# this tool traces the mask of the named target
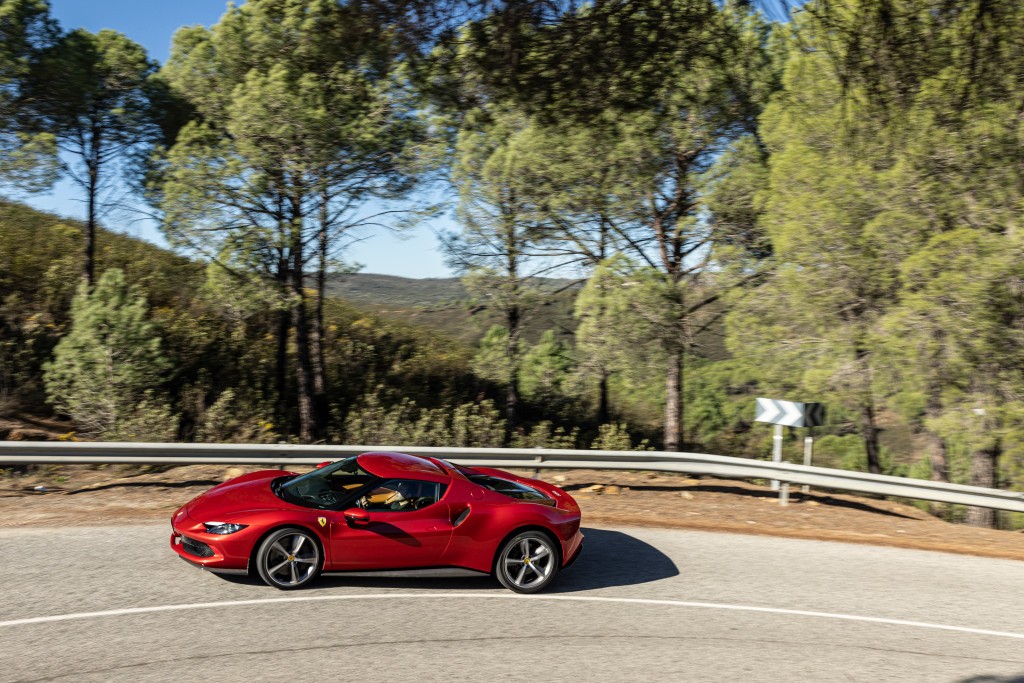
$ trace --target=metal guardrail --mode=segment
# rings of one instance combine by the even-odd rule
[[[640,451],[468,448],[338,445],[327,446],[273,445],[74,442],[0,442],[0,465],[79,463],[108,464],[234,464],[307,465],[372,451],[395,451],[443,458],[462,464],[501,467],[579,469],[638,470],[700,474],[729,479],[768,479],[829,489],[989,508],[1024,513],[1024,493],[842,470],[707,454]]]

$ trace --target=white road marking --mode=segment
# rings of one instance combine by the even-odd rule
[[[0,627],[5,627],[162,612],[287,603],[357,600],[416,599],[491,599],[609,603],[666,606],[702,609],[712,609],[822,618],[940,630],[1024,640],[1024,633],[1018,633],[879,617],[753,606],[655,599],[605,597],[593,596],[535,595],[462,593],[387,593],[385,594],[306,596],[154,606],[45,616],[5,621],[0,621]]]

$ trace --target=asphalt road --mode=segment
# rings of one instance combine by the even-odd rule
[[[1024,563],[908,550],[762,537],[648,529],[588,529],[584,556],[541,597],[517,597],[488,579],[327,578],[308,590],[284,593],[245,579],[228,580],[188,567],[167,548],[167,525],[106,528],[22,529],[0,531],[0,681],[480,681],[919,681],[1024,682]]]

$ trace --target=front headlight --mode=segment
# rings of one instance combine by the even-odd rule
[[[203,523],[207,533],[222,535],[232,534],[247,527],[246,525],[232,523],[214,522]]]

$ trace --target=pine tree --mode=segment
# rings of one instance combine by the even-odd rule
[[[456,147],[457,158],[452,180],[459,190],[458,218],[463,227],[461,233],[448,235],[444,243],[450,265],[466,274],[464,281],[478,306],[497,312],[502,319],[505,343],[502,379],[506,394],[505,407],[510,436],[520,425],[520,377],[524,348],[522,337],[525,324],[542,299],[543,293],[537,277],[551,266],[541,261],[543,232],[539,224],[543,219],[537,204],[540,196],[527,180],[520,147],[528,132],[528,121],[520,112],[497,109],[476,111],[474,117],[482,121],[478,127],[466,127],[459,135]],[[495,341],[500,333],[492,329],[487,338]]]
[[[881,470],[878,418],[880,403],[876,385],[878,338],[875,334],[878,322],[894,303],[899,265],[927,229],[920,220],[907,220],[900,191],[907,179],[895,161],[880,121],[867,115],[856,102],[844,102],[842,85],[823,51],[791,50],[784,72],[784,90],[776,95],[761,118],[761,135],[771,154],[771,168],[761,224],[771,240],[775,263],[772,279],[744,302],[729,319],[730,350],[759,369],[762,388],[777,395],[829,396],[857,416],[857,425],[865,444],[868,467],[873,473]]]
[[[537,343],[531,346],[524,356],[521,371],[521,388],[525,397],[536,403],[553,403],[567,394],[570,379],[574,369],[571,347],[556,337],[555,330],[544,330]]]
[[[46,365],[44,378],[49,399],[57,410],[70,416],[83,433],[105,439],[143,440],[172,438],[176,429],[160,390],[169,363],[161,349],[161,339],[149,317],[146,299],[136,287],[127,285],[123,272],[118,269],[104,271],[93,292],[83,282],[72,305],[71,328],[55,347],[53,361]]]
[[[151,100],[150,77],[157,67],[142,47],[118,32],[106,29],[94,34],[79,28],[64,35],[41,54],[31,70],[27,90],[32,127],[40,134],[50,136],[62,153],[60,172],[85,192],[86,218],[84,241],[83,277],[91,287],[94,279],[97,225],[104,208],[110,204],[109,194],[116,177],[115,172],[133,152],[158,135]]]
[[[34,130],[31,109],[33,98],[28,91],[30,87],[29,75],[42,54],[58,39],[59,32],[56,22],[49,17],[49,3],[44,0],[4,0],[0,5],[0,183],[13,186],[22,191],[42,190],[51,185],[56,178],[57,164],[55,138],[51,133]]]
[[[296,383],[300,441],[308,442],[322,437],[327,415],[323,363],[323,299],[325,274],[344,235],[357,225],[394,225],[385,212],[367,219],[367,201],[405,197],[415,181],[412,149],[422,140],[422,123],[414,116],[402,83],[391,71],[388,37],[375,31],[356,3],[315,0],[299,3],[276,0],[255,0],[229,9],[215,26],[183,28],[176,34],[171,56],[161,73],[174,92],[196,110],[196,116],[183,129],[164,159],[157,193],[164,215],[164,229],[172,243],[213,253],[236,252],[235,262],[246,262],[253,281],[273,287],[288,306],[277,314],[277,382],[279,411],[284,417],[290,331],[294,332],[292,368]],[[317,271],[317,309],[311,311],[306,280],[311,272]]]

